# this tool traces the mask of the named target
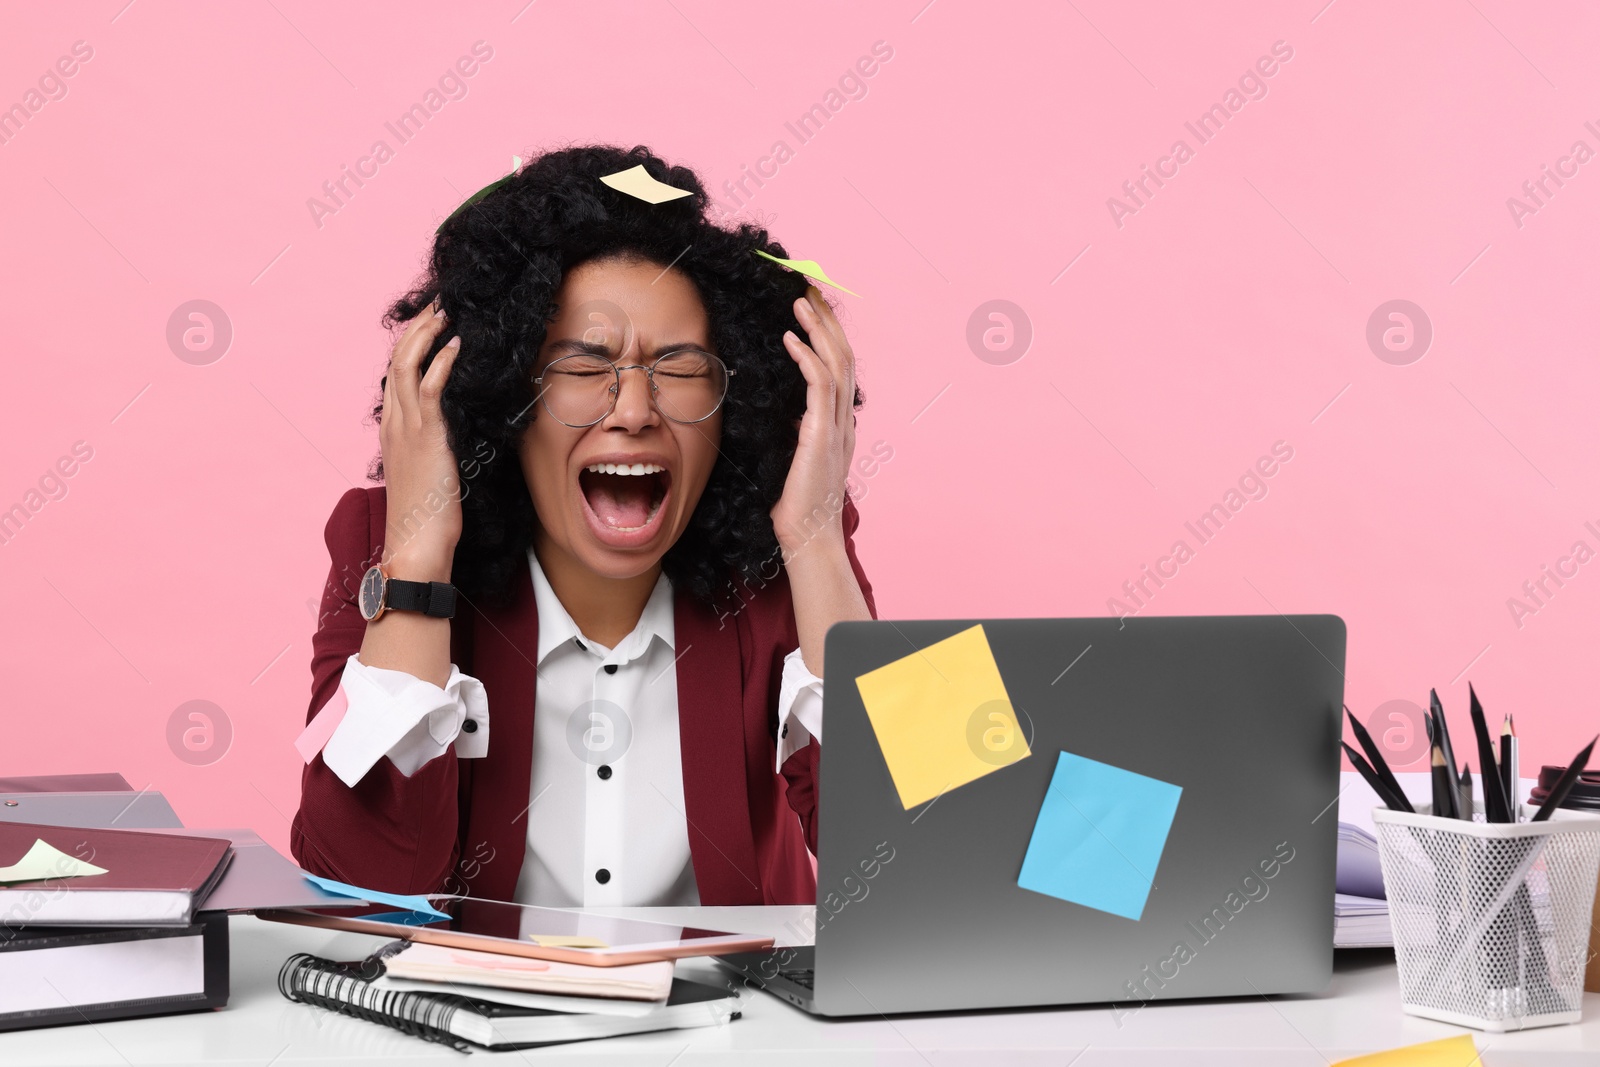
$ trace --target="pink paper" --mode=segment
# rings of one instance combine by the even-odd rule
[[[348,699],[341,685],[293,743],[305,762],[309,764],[324,747],[348,710]]]

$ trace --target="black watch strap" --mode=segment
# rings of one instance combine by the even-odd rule
[[[452,584],[436,582],[423,583],[389,578],[385,584],[385,608],[392,610],[416,611],[431,617],[449,619],[454,617],[456,602],[456,591]]]

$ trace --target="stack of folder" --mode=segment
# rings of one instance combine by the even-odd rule
[[[136,790],[119,774],[0,778],[0,1031],[212,1009],[225,1006],[229,997],[227,914],[262,907],[349,906],[354,902],[319,889],[293,864],[249,830],[187,830],[160,792]]]
[[[123,830],[20,821],[36,810],[56,812],[99,805],[143,803],[146,810],[166,806],[159,798],[141,800],[119,776],[108,784],[121,789],[55,790],[54,785],[86,785],[81,775],[65,781],[11,779],[2,783],[13,791],[0,797],[0,1030],[15,1029],[221,1007],[228,995],[226,914],[203,915],[199,909],[222,877],[234,852],[230,840]]]

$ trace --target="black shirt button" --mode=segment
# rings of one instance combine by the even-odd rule
[[[597,882],[602,885],[608,883],[611,877],[609,870],[603,868],[596,871],[595,877]]]
[[[574,641],[577,647],[581,650],[586,650],[586,647],[582,641],[575,638],[574,637]]]
[[[618,664],[605,664],[604,669],[607,674],[615,674],[618,668]]]
[[[786,722],[782,729],[781,733],[781,737],[786,738],[788,734],[788,725]]]
[[[597,776],[603,780],[609,780],[612,776],[612,768],[608,765],[602,765],[597,768]]]
[[[463,724],[461,728],[464,733],[475,733],[479,727],[475,719],[468,718]]]

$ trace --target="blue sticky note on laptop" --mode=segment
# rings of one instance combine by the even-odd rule
[[[308,873],[302,872],[307,879],[324,889],[338,895],[370,902],[388,904],[408,912],[418,912],[442,919],[450,919],[448,914],[435,908],[424,896],[395,894],[366,889]]]
[[[1182,787],[1063,751],[1059,756],[1017,880],[1019,887],[1134,920],[1141,918],[1182,792]]]

